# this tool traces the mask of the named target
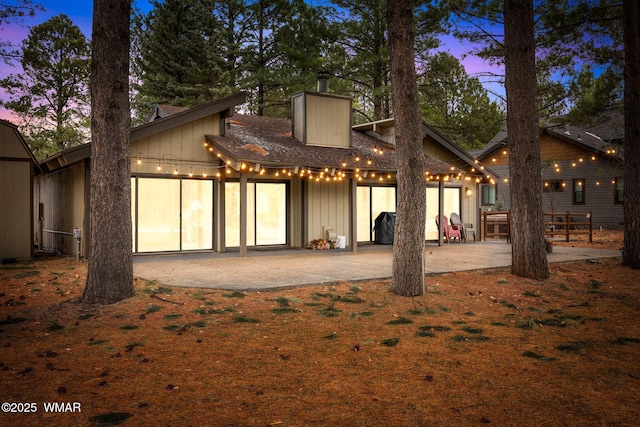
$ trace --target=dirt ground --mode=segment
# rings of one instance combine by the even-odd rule
[[[640,417],[640,272],[621,267],[619,259],[550,265],[551,277],[543,283],[515,277],[507,269],[445,274],[427,277],[428,295],[416,298],[397,297],[389,291],[389,282],[344,283],[270,292],[235,293],[230,291],[172,288],[138,279],[135,297],[110,306],[86,306],[79,302],[86,276],[86,264],[64,257],[41,257],[32,262],[0,265],[0,396],[3,403],[0,426],[80,425],[171,426],[382,426],[636,426]],[[622,233],[596,233],[592,246],[620,249]],[[587,245],[580,240],[568,245]]]

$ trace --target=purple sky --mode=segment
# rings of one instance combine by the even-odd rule
[[[37,12],[35,18],[24,18],[21,25],[11,23],[0,28],[0,39],[11,42],[14,47],[20,47],[23,40],[27,38],[30,27],[38,25],[59,14],[66,14],[83,32],[89,40],[91,35],[91,27],[92,1],[64,0],[35,0],[36,3],[40,4],[45,8],[45,12]],[[443,45],[440,50],[447,51],[459,58],[465,67],[468,74],[472,76],[493,71],[491,66],[482,60],[473,56],[461,57],[469,50],[453,37],[448,37],[443,40]],[[17,74],[20,68],[12,67],[0,62],[0,79],[10,74]],[[149,0],[135,0],[133,5],[145,11],[150,9]],[[0,106],[0,119],[13,120],[12,113]],[[4,90],[0,89],[0,99],[6,99]],[[497,90],[502,90],[493,86]]]

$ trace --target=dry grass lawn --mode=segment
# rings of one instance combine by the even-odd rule
[[[0,426],[80,425],[171,426],[367,426],[637,426],[640,419],[640,272],[620,267],[620,259],[551,265],[551,279],[540,282],[513,277],[508,269],[445,274],[427,277],[429,295],[417,298],[398,297],[389,292],[389,282],[344,283],[270,292],[237,293],[219,290],[169,288],[155,282],[137,281],[135,297],[107,307],[85,306],[79,302],[86,275],[86,265],[62,256],[0,266],[0,394],[7,410],[36,410],[31,413],[0,413]],[[620,235],[600,234],[593,245],[620,248]],[[82,412],[45,412],[45,402],[58,402]]]

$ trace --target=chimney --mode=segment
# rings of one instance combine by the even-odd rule
[[[317,82],[317,92],[322,93],[328,93],[329,77],[328,73],[322,71],[318,73]]]

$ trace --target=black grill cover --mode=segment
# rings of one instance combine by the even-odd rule
[[[381,212],[378,216],[375,221],[375,225],[374,230],[375,234],[375,238],[374,242],[377,244],[393,244],[394,236],[395,220],[396,212]]]

